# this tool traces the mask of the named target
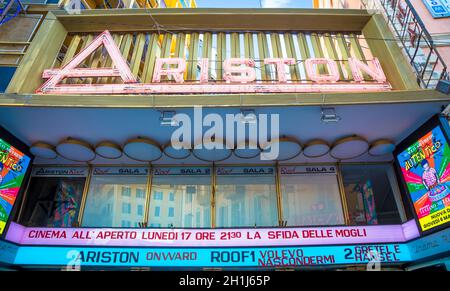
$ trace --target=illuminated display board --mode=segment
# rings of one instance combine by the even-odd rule
[[[408,198],[411,203],[421,231],[427,233],[447,226],[450,221],[450,148],[446,131],[447,126],[446,121],[442,122],[436,117],[434,117],[410,136],[397,147],[395,154],[398,166],[401,171],[401,173]]]
[[[343,264],[364,264],[381,262],[379,264],[395,264],[414,261],[449,252],[448,244],[450,229],[446,229],[437,233],[405,243],[373,244],[355,244],[349,245],[270,247],[235,247],[230,248],[212,247],[199,248],[159,247],[87,247],[65,246],[20,246],[6,242],[0,240],[0,261],[14,265],[66,266],[71,269],[80,269],[87,266],[136,267],[168,267],[172,268],[193,267],[283,267],[319,266]]]
[[[5,253],[0,255],[0,262],[17,265],[28,266],[63,266],[73,270],[80,270],[85,267],[145,267],[178,268],[207,267],[261,267],[265,268],[284,267],[307,267],[331,265],[366,264],[399,264],[411,262],[440,254],[445,254],[449,252],[448,244],[450,229],[446,229],[428,236],[420,238],[413,234],[416,223],[412,220],[397,227],[403,229],[404,237],[400,242],[376,243],[351,243],[340,240],[336,244],[322,240],[322,245],[308,245],[305,241],[297,240],[298,243],[306,245],[277,246],[258,246],[249,244],[244,246],[229,247],[222,244],[198,244],[192,243],[187,247],[181,247],[174,239],[171,247],[166,246],[162,247],[157,243],[152,246],[145,246],[134,244],[132,239],[128,238],[127,243],[113,244],[108,241],[101,241],[97,244],[70,245],[67,241],[65,245],[55,245],[55,240],[50,240],[53,245],[39,245],[26,240],[13,244],[6,242],[0,243],[0,250]],[[24,234],[27,230],[37,230],[12,224],[9,230],[19,236]],[[113,229],[102,229],[110,233]],[[56,228],[49,231],[56,234]],[[326,231],[334,228],[322,228]],[[114,229],[117,232],[125,229]],[[386,228],[386,232],[394,230]],[[237,231],[236,228],[229,231]]]
[[[26,155],[0,138],[0,235],[2,235],[7,223],[16,200],[21,188],[25,175],[30,164],[30,158]]]
[[[213,247],[257,247],[280,246],[327,245],[369,244],[374,243],[394,243],[405,242],[419,236],[416,223],[412,220],[401,225],[358,226],[350,227],[329,227],[279,228],[200,229],[192,229],[114,228],[42,228],[26,227],[11,222],[6,239],[12,242],[23,245],[44,245],[100,247]]]
[[[23,265],[52,265],[83,266],[130,266],[153,267],[273,267],[314,266],[340,264],[353,264],[368,263],[377,259],[382,263],[399,263],[409,261],[410,256],[407,244],[376,244],[372,245],[324,246],[261,248],[90,248],[58,247],[34,247],[28,246],[20,247],[13,263]]]

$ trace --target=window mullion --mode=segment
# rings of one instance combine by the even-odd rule
[[[150,204],[151,192],[152,183],[153,175],[153,168],[150,164],[148,167],[148,172],[146,192],[146,196],[145,209],[144,214],[143,225],[147,227],[147,226],[149,219]]]

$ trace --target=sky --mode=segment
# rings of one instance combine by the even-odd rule
[[[262,8],[311,8],[313,0],[196,0],[197,6],[199,8]]]

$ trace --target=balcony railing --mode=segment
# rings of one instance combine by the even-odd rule
[[[394,31],[410,62],[416,73],[418,84],[424,88],[435,88],[440,80],[449,80],[449,74],[446,63],[439,53],[430,35],[420,17],[412,5],[409,0],[379,0],[390,25]]]
[[[24,10],[24,7],[20,1],[16,0],[9,0],[5,1],[1,0],[0,3],[0,25],[1,25],[16,17],[20,12]]]
[[[409,0],[340,0],[336,1],[326,0],[320,0],[317,8],[352,9],[364,9],[375,12],[381,12],[386,18],[397,39],[396,40],[403,49],[416,74],[418,83],[421,87],[434,89],[440,80],[449,80],[449,75],[447,66],[444,60],[439,53],[430,35],[420,17],[412,5]]]

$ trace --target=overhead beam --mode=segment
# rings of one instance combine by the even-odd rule
[[[68,14],[65,10],[52,11],[68,32],[100,32],[107,29],[111,31],[156,31],[160,28],[168,30],[182,31],[186,30],[193,31],[197,30],[202,31],[206,30],[210,31],[217,30],[226,31],[241,30],[259,30],[282,31],[300,30],[307,31],[333,31],[360,32],[372,16],[365,10],[344,9],[340,10],[334,9],[224,9],[196,8],[194,9],[134,9],[84,10],[79,14]],[[155,25],[156,21],[160,26]]]
[[[349,93],[304,93],[248,94],[181,95],[129,95],[125,96],[115,95],[52,95],[0,94],[0,107],[5,106],[53,107],[108,108],[190,108],[194,106],[213,107],[231,107],[250,106],[254,107],[267,106],[325,106],[367,104],[390,104],[432,102],[450,102],[450,95],[442,93],[436,90],[419,90],[402,91]]]

